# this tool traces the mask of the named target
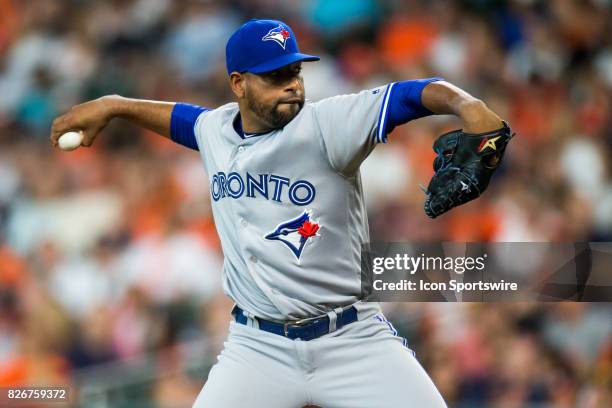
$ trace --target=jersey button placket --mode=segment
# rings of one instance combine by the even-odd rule
[[[239,220],[240,224],[243,228],[245,228],[249,225],[246,219],[245,219],[241,217]],[[236,149],[236,150],[238,154],[243,153],[246,149],[246,147],[242,145],[239,145]],[[254,264],[258,262],[258,259],[253,255],[249,256],[249,261]],[[238,205],[238,203],[235,204]]]

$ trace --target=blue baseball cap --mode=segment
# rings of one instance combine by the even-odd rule
[[[317,61],[321,57],[300,53],[295,35],[289,26],[281,21],[252,19],[245,23],[233,33],[226,45],[226,65],[228,74],[235,72],[248,72],[258,74],[275,70],[298,61]]]

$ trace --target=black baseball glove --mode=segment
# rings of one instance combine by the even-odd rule
[[[455,207],[461,205],[474,199],[484,192],[493,173],[499,166],[508,143],[514,135],[507,123],[503,121],[503,127],[494,131],[480,134],[473,134],[465,133],[461,130],[452,131],[442,135],[434,142],[433,149],[438,155],[434,161],[434,167],[435,173],[425,191],[426,195],[424,210],[428,217],[435,218]]]

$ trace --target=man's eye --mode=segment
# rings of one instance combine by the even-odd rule
[[[300,66],[296,68],[286,69],[274,71],[268,73],[264,75],[267,80],[274,83],[278,83],[286,81],[292,80],[300,75],[302,69]]]

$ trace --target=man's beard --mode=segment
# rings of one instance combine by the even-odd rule
[[[245,94],[246,101],[249,108],[267,124],[275,129],[284,127],[287,124],[298,114],[304,105],[304,101],[303,99],[298,104],[298,109],[294,112],[282,112],[278,110],[280,103],[277,103],[272,106],[267,106],[259,102],[248,90]]]

